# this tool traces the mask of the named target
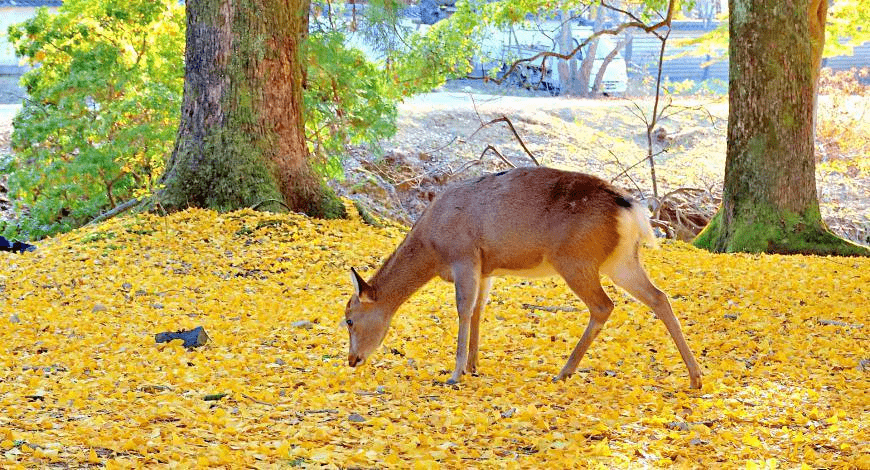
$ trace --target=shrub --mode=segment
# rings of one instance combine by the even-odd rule
[[[10,190],[21,214],[17,226],[5,228],[7,234],[34,239],[83,224],[105,209],[154,189],[175,136],[183,82],[184,12],[177,2],[169,0],[131,0],[121,3],[111,0],[72,0],[64,2],[57,15],[41,8],[33,19],[10,27],[9,35],[18,55],[25,57],[34,67],[23,76],[22,82],[29,96],[14,123],[12,144],[17,156],[5,165],[11,173]]]

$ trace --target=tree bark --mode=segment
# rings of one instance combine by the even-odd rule
[[[730,55],[729,114],[723,203],[715,217],[695,241],[696,245],[718,252],[748,251],[756,252],[838,254],[870,254],[868,250],[840,239],[831,234],[821,220],[815,180],[814,135],[813,118],[819,61],[814,61],[813,51],[818,43],[811,39],[808,19],[809,1],[782,2],[775,0],[730,0]]]
[[[595,77],[592,76],[592,69],[597,56],[597,48],[600,40],[596,38],[588,43],[582,62],[579,67],[579,70],[577,83],[580,88],[579,95],[585,97],[592,97],[598,94],[599,90],[594,88]],[[596,33],[603,29],[605,18],[605,9],[604,5],[599,5],[596,11],[595,20],[593,26],[593,33]],[[601,70],[597,71],[600,75]]]
[[[187,5],[187,34],[185,82],[181,121],[175,147],[163,178],[164,190],[157,196],[160,203],[170,211],[191,206],[228,210],[252,206],[266,200],[280,200],[293,210],[320,217],[343,215],[343,206],[332,195],[312,168],[305,139],[302,98],[304,69],[300,54],[308,29],[309,0],[188,0]]]
[[[560,84],[560,94],[564,96],[578,95],[577,74],[577,60],[575,56],[568,60],[558,60],[557,69],[559,74]],[[567,54],[574,50],[574,46],[573,33],[571,25],[571,13],[567,10],[561,10],[561,17],[562,24],[559,35],[559,52],[563,54]]]
[[[604,75],[607,68],[615,57],[625,45],[625,41],[620,39],[616,44],[613,50],[609,52],[607,56],[603,60],[601,65],[596,75],[592,87],[592,91],[601,92]]]

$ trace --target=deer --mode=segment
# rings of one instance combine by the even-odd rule
[[[411,295],[436,276],[454,284],[459,323],[456,348],[455,366],[447,384],[458,384],[463,374],[477,375],[481,317],[488,300],[493,277],[507,275],[530,277],[561,276],[570,288],[588,306],[590,321],[554,382],[565,380],[577,371],[578,364],[614,309],[614,304],[601,285],[601,273],[651,309],[665,325],[687,368],[691,388],[701,389],[701,372],[667,296],[651,282],[640,261],[639,252],[642,243],[656,244],[646,207],[626,193],[596,176],[544,167],[523,167],[484,176],[450,186],[431,202],[396,249],[367,282],[351,267],[353,292],[346,306],[344,321],[349,334],[348,364],[351,368],[361,365],[383,342],[395,312]]]

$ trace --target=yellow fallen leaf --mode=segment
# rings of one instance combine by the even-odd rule
[[[742,443],[751,447],[759,447],[762,445],[758,437],[753,434],[744,434],[741,440]]]

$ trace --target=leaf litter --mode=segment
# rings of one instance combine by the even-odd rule
[[[574,376],[562,384],[551,381],[587,325],[587,310],[560,280],[496,280],[483,328],[479,377],[466,377],[459,386],[444,386],[453,360],[456,325],[451,285],[436,280],[426,286],[398,311],[383,347],[360,369],[346,365],[347,336],[341,321],[350,289],[348,270],[353,265],[368,278],[399,242],[407,229],[392,224],[376,229],[359,220],[323,221],[296,215],[190,210],[164,217],[144,215],[119,218],[42,241],[35,253],[0,256],[0,465],[5,468],[90,467],[425,468],[622,468],[635,466],[677,468],[870,468],[867,420],[870,259],[705,253],[675,240],[643,253],[652,278],[669,296],[705,374],[703,390],[689,390],[685,368],[663,325],[643,306],[605,282],[617,308]],[[154,334],[198,327],[208,332],[208,344],[189,350],[179,340],[156,344]]]

